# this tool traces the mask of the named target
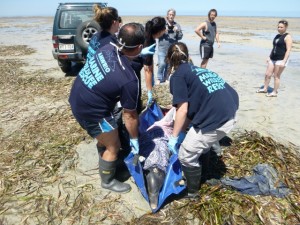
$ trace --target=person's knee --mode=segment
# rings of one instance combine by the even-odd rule
[[[121,146],[119,141],[118,143],[116,143],[105,146],[106,148],[102,155],[103,159],[110,161],[112,160],[116,160],[118,158],[118,154]]]
[[[266,80],[267,79],[271,79],[272,75],[272,73],[266,72],[265,75]]]

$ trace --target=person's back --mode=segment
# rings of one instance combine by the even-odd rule
[[[93,56],[99,48],[103,47],[111,42],[113,43],[117,43],[117,41],[116,36],[104,30],[102,31],[97,33],[93,35],[89,43],[88,49],[87,60]]]
[[[97,50],[97,51],[88,61],[78,75],[75,81],[70,97],[70,102],[74,114],[75,114],[82,119],[98,122],[99,118],[110,116],[110,115],[114,108],[116,103],[120,100],[123,106],[133,109],[135,105],[126,105],[127,99],[136,98],[128,94],[134,94],[138,89],[138,82],[137,78],[133,72],[130,61],[124,56],[120,55],[118,59],[118,51],[115,46],[109,44]],[[129,89],[133,92],[121,92],[125,87]]]
[[[182,63],[171,77],[170,84],[170,88],[173,92],[186,94],[188,97],[187,101],[189,102],[189,111],[187,115],[194,127],[200,129],[204,132],[213,130],[223,124],[231,118],[233,118],[239,106],[238,95],[236,91],[217,74],[209,70],[194,66],[188,63]],[[182,100],[175,95],[173,105]]]

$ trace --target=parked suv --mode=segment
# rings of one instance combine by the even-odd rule
[[[60,3],[57,9],[56,14],[54,19],[52,40],[53,46],[53,51],[52,49],[53,56],[58,62],[58,64],[63,72],[68,73],[71,69],[72,62],[85,62],[89,42],[93,34],[100,31],[100,27],[98,23],[93,20],[94,15],[93,6],[94,4],[98,4],[102,7],[106,7],[108,3],[93,2],[95,3]]]

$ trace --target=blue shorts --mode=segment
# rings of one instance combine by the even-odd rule
[[[83,129],[87,131],[87,132],[92,138],[96,138],[99,135],[103,133],[110,132],[118,128],[118,126],[114,116],[109,116],[111,117],[107,117],[100,120],[100,122],[94,122],[82,120],[75,117],[77,121]]]

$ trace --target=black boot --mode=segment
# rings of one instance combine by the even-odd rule
[[[149,173],[146,175],[148,194],[149,195],[150,207],[153,209],[157,208],[158,202],[159,193],[164,183],[165,177],[165,172],[160,169],[156,167],[149,169]]]
[[[202,170],[201,183],[205,183],[209,178],[210,180],[211,175],[210,164],[211,151],[209,151],[206,153],[201,155],[199,159],[199,164],[202,165]]]
[[[116,173],[116,179],[122,182],[126,181],[127,180],[131,177],[131,175],[124,161],[124,160],[128,155],[129,154],[124,151],[125,150],[121,150],[118,155],[118,158],[116,164],[116,170],[115,175]],[[100,164],[100,159],[106,149],[106,147],[104,146],[98,147],[100,146],[96,145],[98,153],[99,159],[99,166]]]
[[[201,167],[187,167],[182,165],[182,170],[184,174],[185,180],[186,178],[187,188],[187,195],[184,197],[189,198],[194,198],[198,197],[198,191],[200,190],[201,180],[202,169],[202,165],[199,166]]]
[[[111,162],[103,160],[102,157],[99,157],[99,169],[101,180],[101,186],[106,189],[108,189],[115,192],[125,193],[130,191],[131,190],[131,186],[129,184],[123,183],[119,181],[114,178],[115,176],[117,160]]]

